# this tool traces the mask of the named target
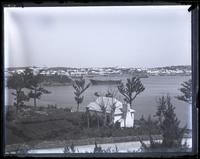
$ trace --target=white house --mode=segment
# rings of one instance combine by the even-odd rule
[[[114,118],[114,123],[119,122],[121,127],[124,127],[124,121],[122,109],[123,109],[123,103],[116,99],[111,97],[98,97],[95,102],[91,102],[87,107],[87,108],[90,112],[94,112],[95,111],[100,113],[102,112],[101,107],[102,106],[104,106],[106,109],[106,113],[110,114],[112,109],[113,104],[115,104]],[[131,109],[130,106],[130,105],[127,106],[126,123],[126,127],[133,127],[134,125],[134,116],[135,110]]]

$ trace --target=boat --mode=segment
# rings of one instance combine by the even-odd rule
[[[140,75],[135,77],[142,78],[149,78],[149,76],[147,75]]]
[[[51,87],[58,86],[71,86],[72,84],[73,83],[66,82],[66,83],[52,82],[46,82],[42,84],[44,85],[43,86]]]
[[[85,77],[92,78],[96,76],[93,75],[88,75]]]
[[[100,80],[90,79],[90,82],[94,85],[117,85],[121,83],[121,80]]]

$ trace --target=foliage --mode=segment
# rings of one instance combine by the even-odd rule
[[[177,96],[176,98],[179,100],[186,102],[190,104],[192,103],[192,81],[190,78],[189,80],[184,82],[180,85],[183,87],[179,89],[182,94],[182,95]]]
[[[138,95],[145,90],[145,88],[141,82],[139,78],[133,77],[132,78],[132,79],[127,78],[127,83],[124,85],[122,82],[118,87],[118,89],[120,93],[124,96],[124,101],[127,102],[123,104],[123,108],[121,110],[123,114],[124,123],[124,127],[126,127],[126,117],[128,108],[127,108],[129,104],[130,108],[132,106],[132,102],[134,101],[137,96]]]
[[[93,152],[94,153],[115,153],[119,152],[119,150],[117,146],[115,144],[115,149],[111,149],[111,147],[106,147],[108,148],[104,149],[100,146],[98,146],[97,142],[95,142],[95,146]]]
[[[161,125],[164,119],[164,113],[166,109],[166,106],[167,102],[164,96],[163,96],[159,98],[157,102],[158,105],[156,114],[153,116],[156,117],[158,118],[159,125],[160,123]]]
[[[103,118],[96,112],[95,111],[92,115],[89,111],[85,110],[87,111],[83,114],[82,113],[81,122],[81,126],[85,128],[99,128],[103,126],[104,122]]]
[[[92,152],[97,153],[102,153],[103,151],[100,145],[99,147],[95,141],[95,144],[94,151]]]
[[[64,154],[69,153],[75,153],[76,152],[74,144],[73,143],[69,146],[65,146],[64,148],[64,152],[63,150]]]
[[[145,88],[141,82],[139,78],[133,77],[131,78],[133,79],[129,79],[128,77],[127,82],[125,85],[122,83],[118,86],[118,89],[120,93],[124,96],[124,101],[128,104],[129,104],[131,108],[133,100],[138,96],[136,95],[138,95],[145,90]]]
[[[163,109],[163,114],[164,118],[162,123],[161,121],[161,128],[163,136],[163,141],[162,143],[164,147],[170,147],[168,148],[175,147],[180,147],[181,145],[181,141],[186,130],[187,125],[183,128],[180,128],[179,126],[180,122],[177,117],[174,111],[175,109],[171,102],[171,99],[168,95],[165,100],[166,100],[166,109],[167,110]]]
[[[73,87],[75,90],[74,95],[75,93],[75,100],[77,103],[77,113],[79,110],[79,105],[83,102],[84,96],[80,96],[89,88],[90,84],[89,82],[85,87],[85,79],[81,78],[82,79],[76,80],[74,82]]]
[[[24,74],[19,74],[16,72],[15,72],[8,78],[7,83],[8,90],[9,89],[16,91],[11,94],[15,96],[14,101],[15,99],[14,106],[16,106],[16,110],[18,113],[19,107],[19,106],[23,106],[24,105],[24,101],[28,101],[29,100],[28,96],[24,93],[23,89],[25,88],[25,81]]]
[[[106,123],[107,119],[107,106],[103,99],[103,97],[99,97],[101,98],[101,102],[100,103],[96,103],[98,104],[100,108],[102,113],[101,117],[103,120],[103,125],[106,126],[107,122]]]
[[[112,89],[108,89],[106,93],[101,93],[101,94],[97,92],[94,93],[94,96],[98,97],[100,100],[100,102],[96,102],[97,106],[98,104],[101,110],[101,115],[98,115],[96,111],[95,114],[95,115],[97,119],[97,124],[99,128],[99,120],[102,119],[103,119],[104,123],[103,121],[103,126],[114,126],[114,115],[116,108],[116,103],[114,99],[115,99],[117,92],[116,90]],[[108,105],[107,101],[104,100],[104,97],[110,98],[111,99],[111,103],[109,103],[109,108],[106,107],[108,107]],[[108,109],[110,108],[110,112],[108,113],[107,114],[107,109]]]
[[[157,124],[159,123],[157,121],[152,119],[151,115],[149,115],[147,120],[142,116],[139,121],[139,125],[138,130],[140,135],[144,134],[149,135],[154,134],[156,132],[158,133],[159,132],[159,128]]]
[[[119,150],[117,146],[115,144],[115,148],[113,149],[110,148],[112,147],[106,147],[108,148],[104,149],[100,146],[98,145],[96,141],[95,141],[94,145],[94,149],[92,153],[115,153],[119,152]],[[75,148],[74,144],[73,146],[73,143],[69,146],[65,146],[64,148],[64,152],[63,150],[64,155],[65,155],[69,153],[75,153],[79,152],[78,148]],[[87,153],[86,151],[85,153]]]
[[[114,90],[110,90],[112,89],[108,90],[107,89],[106,97],[108,97],[112,98],[112,102],[110,107],[111,111],[110,110],[110,115],[109,119],[110,121],[109,125],[112,126],[114,126],[114,115],[116,108],[116,102],[114,102],[114,98],[116,97],[117,92]]]
[[[157,151],[163,149],[178,149],[182,148],[181,142],[186,131],[186,125],[184,128],[180,128],[179,126],[180,122],[177,117],[174,111],[175,109],[171,102],[171,97],[169,96],[165,96],[167,97],[161,96],[163,97],[159,98],[159,103],[155,117],[157,117],[157,122],[153,123],[149,117],[148,121],[146,121],[143,119],[142,118],[143,123],[147,123],[146,126],[147,124],[149,128],[147,130],[149,133],[150,142],[150,146],[149,147],[139,138],[140,141],[142,145],[142,149],[145,151]],[[152,137],[151,127],[153,127],[153,124],[158,124],[159,128],[163,138],[161,143],[154,141],[154,139]]]
[[[11,121],[15,119],[15,111],[8,109],[6,112],[6,119],[7,121]],[[9,105],[9,107],[10,107],[10,106]]]
[[[15,151],[16,155],[27,155],[29,150],[30,150],[30,147],[29,146],[25,144],[20,144],[22,145],[18,145]]]
[[[25,82],[26,88],[30,89],[29,95],[28,93],[29,98],[33,98],[34,102],[34,104],[35,108],[37,104],[36,101],[38,98],[39,100],[42,94],[47,94],[51,93],[51,92],[41,87],[42,78],[41,77],[40,73],[42,70],[39,71],[39,73],[35,74],[34,74],[33,70],[32,70],[28,68],[27,68],[24,73]]]

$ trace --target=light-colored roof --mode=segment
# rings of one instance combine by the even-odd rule
[[[89,110],[93,111],[102,112],[101,107],[101,106],[106,107],[106,112],[109,113],[111,112],[111,109],[114,104],[116,107],[114,115],[115,113],[115,115],[120,114],[122,114],[121,108],[122,110],[123,106],[122,102],[121,102],[115,98],[107,97],[98,97],[95,102],[92,102],[86,107],[90,109]],[[129,107],[128,110],[129,111],[132,113],[133,112],[135,112],[135,110],[134,110]]]

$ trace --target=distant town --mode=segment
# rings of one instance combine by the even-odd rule
[[[168,66],[164,67],[146,68],[132,68],[112,67],[105,67],[99,68],[95,67],[89,68],[82,68],[62,67],[34,67],[36,66],[28,67],[12,67],[5,69],[5,75],[6,77],[11,75],[11,74],[15,72],[20,73],[18,74],[23,73],[26,68],[29,68],[34,70],[34,72],[40,72],[41,75],[62,75],[70,77],[84,77],[103,76],[116,76],[131,75],[146,78],[148,78],[148,76],[190,76],[191,74],[191,66],[187,65],[183,65],[179,66]]]

